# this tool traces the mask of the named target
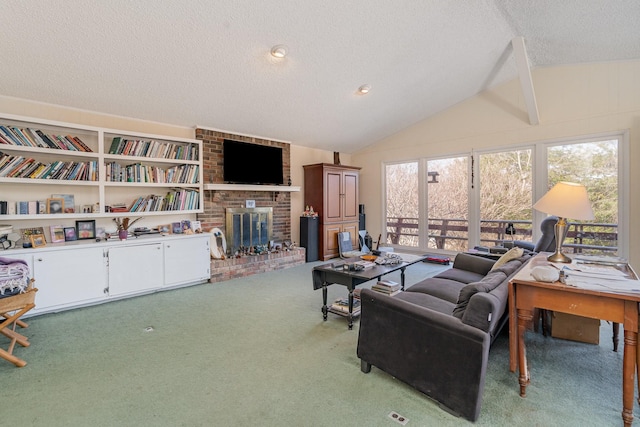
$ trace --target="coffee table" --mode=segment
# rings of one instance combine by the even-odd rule
[[[327,320],[329,309],[327,305],[327,287],[333,284],[337,284],[346,286],[349,292],[348,301],[348,313],[345,314],[348,319],[348,328],[353,329],[353,292],[357,286],[372,280],[376,279],[380,280],[381,277],[396,271],[400,271],[401,275],[401,289],[404,290],[405,280],[405,271],[408,266],[422,261],[426,259],[427,255],[420,255],[397,253],[403,258],[403,263],[392,265],[377,265],[373,267],[358,271],[351,271],[343,269],[344,264],[359,261],[359,258],[352,258],[328,263],[315,267],[312,272],[313,286],[315,290],[322,289],[323,293],[323,304],[322,308],[323,320]]]

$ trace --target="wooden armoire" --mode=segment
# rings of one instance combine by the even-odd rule
[[[324,163],[319,164],[304,165],[304,198],[306,206],[312,206],[319,216],[319,252],[321,259],[327,260],[338,256],[337,232],[350,231],[354,249],[358,247],[359,193],[359,167],[344,166]]]

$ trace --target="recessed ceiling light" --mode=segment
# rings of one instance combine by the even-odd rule
[[[276,58],[283,58],[287,55],[288,51],[286,46],[282,45],[277,45],[271,48],[271,55]]]
[[[371,86],[368,84],[364,84],[358,88],[358,93],[363,95],[369,93],[370,89],[371,91]]]

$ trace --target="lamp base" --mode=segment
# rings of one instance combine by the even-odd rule
[[[547,257],[547,260],[551,262],[562,263],[570,263],[573,261],[569,257],[560,252],[556,252],[551,255]]]

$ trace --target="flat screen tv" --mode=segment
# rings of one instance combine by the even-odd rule
[[[223,178],[226,183],[260,184],[283,185],[283,167],[282,148],[278,147],[255,144],[235,141],[231,140],[224,140],[223,145]]]

